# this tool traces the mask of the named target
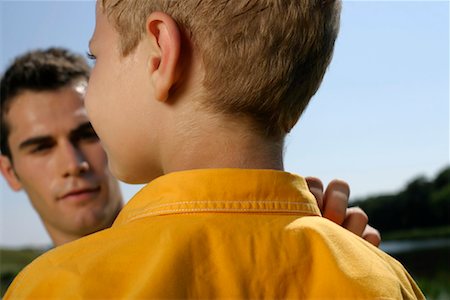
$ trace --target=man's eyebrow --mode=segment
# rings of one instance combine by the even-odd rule
[[[49,143],[53,142],[54,138],[49,135],[44,135],[40,136],[37,136],[29,138],[23,141],[19,144],[19,150],[23,150],[31,146],[33,146],[45,143]],[[77,136],[84,131],[89,130],[91,130],[95,132],[90,122],[86,122],[81,124],[76,128],[72,130],[71,129],[70,135],[72,138]]]
[[[28,139],[25,140],[19,144],[19,150],[23,150],[31,146],[33,146],[45,143],[49,143],[53,141],[52,137],[50,136],[35,136],[37,137],[32,137]]]
[[[76,128],[70,131],[70,137],[71,139],[76,138],[81,134],[87,131],[93,131],[95,134],[95,131],[92,126],[90,122],[86,122],[81,124]]]

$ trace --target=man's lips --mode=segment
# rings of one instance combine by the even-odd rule
[[[70,199],[82,199],[89,198],[94,194],[98,193],[100,190],[100,186],[97,187],[91,188],[89,188],[75,189],[68,192],[59,198],[59,200]]]

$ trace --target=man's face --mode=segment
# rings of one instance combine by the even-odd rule
[[[6,121],[10,129],[8,140],[13,162],[2,156],[2,171],[12,188],[25,190],[52,238],[64,236],[80,237],[110,226],[121,207],[121,195],[117,180],[109,172],[105,153],[88,119],[83,103],[84,90],[82,85],[72,85],[53,91],[36,92],[25,91],[12,100],[9,110],[6,115]],[[7,162],[11,166],[8,171]]]
[[[142,43],[124,58],[121,52],[118,34],[103,12],[98,1],[96,15],[96,25],[94,33],[89,45],[91,53],[96,57],[96,63],[92,70],[85,102],[91,121],[103,144],[108,155],[111,172],[119,179],[129,183],[146,183],[159,174],[160,169],[155,162],[158,155],[157,138],[162,116],[154,112],[159,110],[155,106],[163,105],[157,101],[153,101],[152,88],[149,72],[149,58],[153,50]]]

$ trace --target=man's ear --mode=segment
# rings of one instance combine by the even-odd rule
[[[162,12],[153,12],[148,18],[146,23],[147,35],[156,42],[154,46],[156,50],[151,55],[149,63],[152,84],[154,88],[155,98],[160,101],[166,101],[169,95],[169,91],[175,84],[181,71],[178,69],[182,67],[179,64],[180,59],[181,39],[180,30],[178,25],[172,17]]]
[[[19,191],[22,189],[22,185],[15,172],[11,161],[8,157],[4,155],[0,155],[0,170],[2,174],[8,183],[9,186],[15,191]]]

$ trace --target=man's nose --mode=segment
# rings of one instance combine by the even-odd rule
[[[61,157],[62,173],[63,177],[75,176],[79,176],[81,174],[88,172],[90,167],[85,157],[78,147],[69,142],[62,144],[61,151]]]

